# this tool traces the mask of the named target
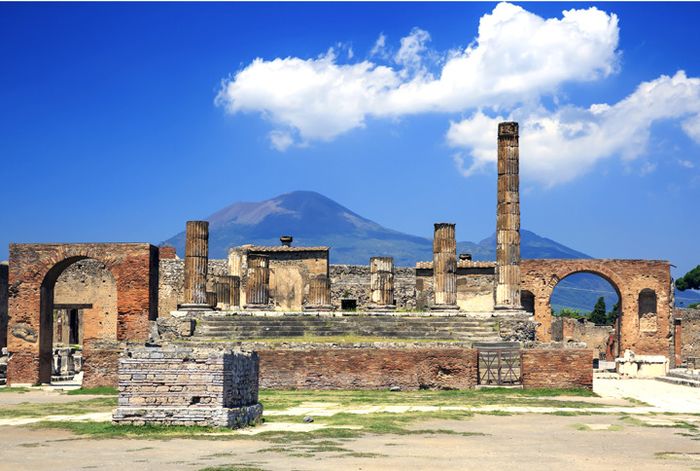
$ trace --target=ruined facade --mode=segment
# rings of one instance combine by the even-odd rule
[[[669,262],[642,260],[520,260],[519,134],[517,123],[501,123],[498,130],[497,240],[496,261],[472,261],[470,254],[456,254],[455,224],[435,223],[432,261],[418,262],[415,267],[395,267],[391,257],[376,255],[365,266],[329,265],[329,247],[295,247],[291,236],[281,236],[279,246],[246,245],[231,248],[227,260],[209,260],[207,221],[187,221],[185,260],[178,259],[172,247],[157,248],[148,244],[12,244],[10,248],[8,345],[12,355],[8,370],[10,383],[37,383],[51,380],[51,350],[56,346],[82,346],[85,385],[116,384],[116,364],[126,341],[143,342],[149,337],[198,344],[216,341],[251,342],[261,354],[264,384],[273,387],[386,387],[391,381],[405,388],[474,386],[479,380],[477,356],[495,341],[518,361],[523,386],[590,386],[591,359],[602,356],[598,336],[586,337],[587,349],[576,343],[576,329],[563,322],[553,328],[550,299],[556,284],[570,274],[583,272],[598,274],[611,283],[620,296],[620,326],[614,331],[615,355],[629,348],[640,355],[679,356],[678,325],[672,330],[673,293]],[[424,341],[416,348],[402,349],[375,341],[350,348],[278,348],[254,344],[261,339],[341,336]],[[143,393],[158,385],[143,383],[143,390],[129,389],[134,408],[114,418],[139,423],[136,407],[157,400]],[[197,403],[183,404],[182,421],[201,416],[201,394]],[[121,363],[131,372],[125,390],[143,379],[134,362],[125,358]],[[160,358],[137,352],[146,363],[158,366]],[[0,264],[0,328],[2,320],[3,272]],[[554,340],[569,346],[563,349],[542,348]],[[435,344],[448,340],[456,343],[446,350]],[[169,389],[177,401],[186,401],[177,392]],[[217,395],[216,406],[227,407]],[[156,326],[148,323],[160,317]]]
[[[149,244],[11,244],[9,266],[9,299],[8,348],[12,354],[8,367],[8,384],[50,382],[52,367],[54,300],[55,286],[59,277],[70,265],[85,259],[93,259],[102,263],[111,273],[116,283],[117,299],[117,313],[113,331],[107,329],[107,323],[98,328],[99,320],[83,320],[84,337],[83,352],[85,367],[85,384],[92,385],[103,381],[113,385],[116,378],[116,356],[121,348],[116,342],[129,340],[142,341],[148,337],[149,321],[157,317],[158,255],[157,248]],[[98,368],[105,359],[110,359],[111,369]],[[87,340],[88,332],[94,332],[96,337]]]

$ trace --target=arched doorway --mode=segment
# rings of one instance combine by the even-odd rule
[[[621,297],[619,288],[605,275],[591,271],[575,271],[567,275],[554,284],[550,294],[549,303],[552,315],[551,336],[553,341],[576,342],[585,342],[589,348],[594,348],[594,359],[612,360],[619,355],[620,337]]]
[[[51,312],[52,325],[51,332],[52,367],[51,382],[80,379],[82,367],[82,351],[85,340],[89,342],[98,339],[102,341],[117,341],[118,304],[116,279],[104,263],[90,258],[82,258],[63,268],[63,264],[55,267],[56,271],[63,269],[56,277],[53,269],[49,271],[43,284],[49,284],[55,276],[54,287],[45,286],[44,294],[52,293],[52,298],[43,302]],[[40,328],[41,335],[46,335],[50,329]],[[47,345],[50,341],[42,339],[42,344]]]

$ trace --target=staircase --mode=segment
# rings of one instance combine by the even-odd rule
[[[483,342],[500,341],[496,322],[490,319],[477,319],[461,316],[441,317],[377,316],[335,316],[297,315],[289,316],[219,315],[217,316],[205,316],[197,322],[193,340],[215,339],[237,341],[276,338],[314,337],[341,337],[345,336],[396,339],[434,340],[438,341]]]
[[[666,376],[656,378],[657,380],[673,384],[694,387],[700,387],[700,371],[696,370],[693,373],[685,369],[679,368],[670,370]]]

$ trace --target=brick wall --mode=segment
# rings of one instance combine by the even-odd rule
[[[475,386],[477,374],[476,351],[472,349],[454,348],[333,348],[320,348],[304,351],[285,349],[259,350],[260,362],[260,383],[262,388],[285,389],[383,389],[395,386],[410,390],[422,388],[439,389],[467,389]]]
[[[593,375],[592,364],[593,349],[522,349],[522,367],[523,387],[528,388],[570,388],[579,387],[592,388]]]
[[[83,375],[83,380],[82,387],[87,388],[105,386],[116,387],[118,382],[118,359],[124,347],[124,343],[113,341],[94,341],[86,340],[82,349],[83,361],[82,367]]]
[[[8,265],[4,263],[0,263],[0,348],[7,346],[8,311]]]
[[[700,309],[684,309],[676,308],[673,316],[681,319],[681,346],[680,350],[681,358],[681,362],[685,361],[689,357],[700,357]]]

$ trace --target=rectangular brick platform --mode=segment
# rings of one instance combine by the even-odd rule
[[[196,425],[201,426],[240,427],[257,422],[262,413],[262,406],[258,401],[258,384],[259,362],[257,353],[198,347],[171,347],[134,347],[126,349],[119,360],[119,393],[118,406],[113,415],[113,422],[120,424]]]

